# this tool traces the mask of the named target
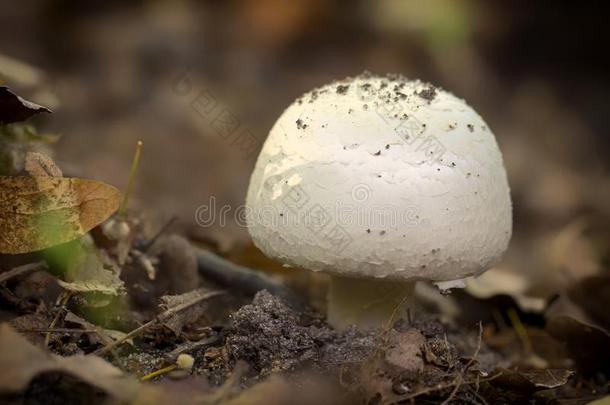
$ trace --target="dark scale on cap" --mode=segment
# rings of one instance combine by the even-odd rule
[[[348,84],[341,84],[336,87],[336,90],[337,94],[341,94],[342,95],[346,94],[349,89],[350,85]]]
[[[393,104],[398,104],[402,101],[407,101],[413,97],[421,97],[429,102],[436,97],[439,88],[429,84],[416,81],[411,81],[403,75],[398,74],[376,75],[366,71],[357,76],[345,78],[312,90],[301,97],[301,102],[313,103],[324,94],[332,94],[347,95],[353,83],[356,87],[355,95],[363,102],[362,106],[363,110],[377,110],[381,108],[396,119],[405,119],[409,117],[401,111],[397,111]],[[419,92],[411,90],[414,86],[422,88]],[[419,105],[409,107],[417,111]],[[348,111],[349,114],[356,111]]]
[[[427,85],[429,86],[416,93],[418,96],[430,102],[434,100],[437,94],[436,89],[433,85]]]

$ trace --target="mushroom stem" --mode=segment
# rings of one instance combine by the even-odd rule
[[[415,302],[415,282],[403,282],[392,280],[350,278],[338,276],[331,276],[331,282],[328,297],[328,322],[337,329],[344,329],[351,325],[355,325],[360,329],[370,330],[385,326],[392,318],[396,320],[405,317],[409,308],[413,309]]]

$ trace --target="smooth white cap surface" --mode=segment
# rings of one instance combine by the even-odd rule
[[[273,127],[262,149],[252,175],[248,192],[246,216],[250,233],[256,245],[267,255],[289,265],[353,277],[374,277],[404,280],[451,280],[481,273],[497,262],[507,247],[512,231],[512,210],[508,183],[500,152],[493,134],[479,115],[461,99],[432,85],[395,76],[382,77],[365,74],[330,84],[305,94],[284,111]]]

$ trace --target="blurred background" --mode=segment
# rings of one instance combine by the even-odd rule
[[[145,146],[131,206],[162,224],[175,215],[177,227],[194,239],[215,242],[219,250],[251,249],[246,230],[229,217],[226,227],[200,227],[195,220],[196,209],[215,196],[217,210],[227,204],[235,208],[243,203],[254,159],[218,134],[201,102],[212,100],[218,111],[226,111],[261,144],[278,115],[298,96],[316,86],[367,70],[381,74],[394,72],[432,82],[467,100],[488,121],[503,151],[514,201],[515,223],[514,236],[508,254],[495,273],[511,295],[545,298],[577,279],[600,273],[607,262],[610,237],[610,196],[608,118],[610,114],[610,66],[607,15],[593,2],[556,1],[412,0],[247,0],[217,1],[158,0],[86,2],[74,0],[5,0],[0,15],[0,69],[2,80],[21,95],[55,110],[40,128],[62,135],[54,148],[56,160],[67,174],[99,179],[124,189],[136,140],[142,139]],[[482,288],[480,295],[497,293]]]

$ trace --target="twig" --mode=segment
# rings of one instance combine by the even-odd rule
[[[121,205],[118,211],[118,217],[123,220],[125,219],[126,208],[133,186],[140,158],[143,143],[140,139],[136,145],[136,149],[132,163],[129,175],[127,188]]]
[[[448,384],[442,384],[422,390],[410,395],[400,399],[400,402],[412,400],[420,396],[427,395],[439,391],[445,390],[449,388],[455,387],[457,382],[455,380]],[[483,379],[479,381],[486,382],[491,381],[499,377],[504,373],[499,372],[498,373],[488,378]],[[471,385],[477,381],[472,380],[464,381],[460,382],[460,385],[466,384],[467,385]]]
[[[208,251],[201,249],[196,249],[198,269],[201,276],[224,288],[230,289],[231,291],[251,297],[261,290],[266,290],[270,293],[284,300],[284,302],[295,309],[305,309],[306,305],[302,299],[296,295],[293,291],[258,271],[232,263]]]
[[[434,387],[420,391],[401,399],[401,401],[406,400],[412,400],[416,397],[429,394],[436,391],[439,391],[453,387],[453,389],[449,395],[440,405],[447,405],[455,396],[464,383],[469,386],[475,383],[478,385],[480,381],[489,381],[498,377],[502,374],[501,372],[487,379],[480,380],[478,375],[476,380],[467,381],[465,378],[465,374],[477,358],[481,348],[483,327],[482,326],[482,322],[479,322],[479,332],[477,346],[472,356],[466,364],[463,370],[455,377],[451,383]]]
[[[175,361],[177,357],[181,354],[185,352],[189,352],[195,349],[202,347],[211,345],[221,340],[220,336],[213,336],[208,338],[193,342],[187,342],[181,345],[180,345],[165,356],[166,359],[170,359],[171,361]]]
[[[72,297],[73,293],[72,291],[63,291],[58,301],[59,301],[60,307],[56,315],[49,326],[49,329],[53,329],[59,320],[62,313],[66,310],[66,306],[71,297]],[[44,346],[47,347],[50,341],[51,332],[47,332],[45,337]]]
[[[202,295],[190,301],[169,309],[158,315],[150,321],[140,326],[113,342],[93,352],[93,354],[99,356],[105,354],[126,341],[139,335],[157,323],[161,323],[174,315],[191,307],[205,300],[224,294],[226,291],[221,290],[217,291],[213,291]]]
[[[154,245],[160,236],[164,234],[171,225],[177,220],[177,216],[172,216],[169,221],[167,221],[151,239],[144,244],[140,250],[145,253]]]
[[[479,353],[481,348],[482,340],[482,336],[483,330],[482,323],[483,322],[479,321],[479,333],[477,342],[477,346],[472,356],[469,360],[464,369],[463,372],[466,372],[468,369],[474,362],[478,356]]]
[[[47,270],[47,265],[45,261],[41,261],[39,262],[31,263],[24,265],[16,267],[8,271],[4,272],[0,274],[0,284],[5,282],[15,277],[37,271],[42,270]]]
[[[159,369],[147,374],[140,378],[140,381],[145,381],[166,373],[170,372],[177,368],[177,364],[172,364],[172,365]]]
[[[508,309],[507,313],[514,329],[517,335],[523,344],[523,348],[525,353],[530,353],[532,350],[532,345],[525,327],[521,321],[515,309],[511,307]]]
[[[463,379],[461,374],[456,377],[455,382],[455,386],[451,393],[450,394],[441,404],[441,405],[445,405],[449,404],[452,399],[453,399],[460,388],[463,382]]]
[[[468,388],[473,395],[484,405],[489,405],[485,398],[480,394],[478,392],[478,386],[477,389],[476,390],[469,386],[469,388]],[[478,381],[477,384],[478,385]]]
[[[461,373],[456,376],[454,382],[455,386],[450,394],[440,405],[447,405],[454,398],[458,391],[464,381],[464,375],[472,365],[478,356],[481,348],[482,336],[483,329],[481,320],[479,323],[479,332],[477,344],[475,351],[465,366]],[[476,382],[478,385],[478,377]]]
[[[65,328],[64,328],[16,328],[17,331],[21,333],[95,333],[99,334],[100,332],[98,330],[92,329]]]

